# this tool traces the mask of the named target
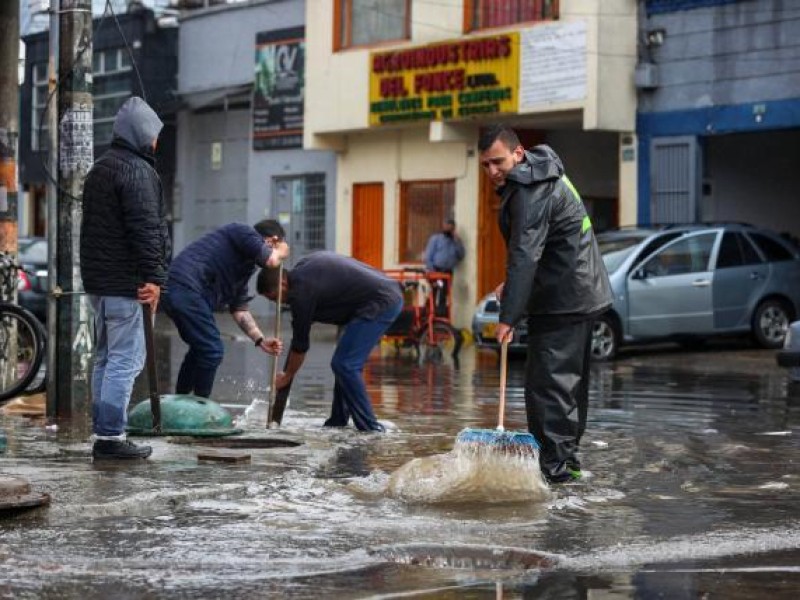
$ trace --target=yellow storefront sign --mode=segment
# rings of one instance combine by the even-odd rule
[[[518,111],[519,59],[519,32],[510,32],[487,37],[471,38],[388,51],[370,53],[370,126],[412,121],[453,120],[504,113],[513,113]]]

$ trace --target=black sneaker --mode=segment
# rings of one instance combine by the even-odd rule
[[[127,440],[95,440],[92,452],[94,459],[106,460],[133,459],[147,459],[152,453],[152,447],[143,445],[139,446]]]

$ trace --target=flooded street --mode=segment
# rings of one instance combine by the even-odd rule
[[[580,484],[554,488],[547,501],[528,503],[409,505],[384,494],[390,474],[413,458],[448,452],[461,428],[496,426],[499,377],[496,354],[465,347],[459,364],[420,364],[409,354],[396,355],[391,347],[374,352],[365,375],[378,417],[390,427],[386,435],[324,429],[333,381],[328,365],[333,341],[315,342],[292,392],[283,428],[257,435],[300,445],[246,450],[252,462],[233,464],[197,462],[198,445],[151,437],[154,457],[138,464],[92,465],[87,437],[63,423],[57,434],[26,418],[3,416],[0,423],[8,438],[8,450],[0,456],[0,474],[23,477],[53,497],[51,507],[0,520],[0,598],[362,598],[366,597],[487,598],[795,598],[800,585],[800,452],[800,389],[775,365],[773,353],[731,343],[694,353],[648,347],[612,363],[594,365],[588,430],[582,443],[582,461],[591,476]],[[247,344],[230,339],[213,397],[239,415],[255,396],[266,397],[270,360]],[[506,428],[524,429],[523,360],[510,364]],[[184,349],[172,334],[162,331],[158,341],[163,392],[167,392]],[[146,386],[137,385],[136,398],[146,398]]]

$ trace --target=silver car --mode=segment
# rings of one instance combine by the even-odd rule
[[[604,360],[613,358],[623,344],[661,340],[673,340],[690,345],[714,335],[751,333],[757,343],[764,348],[782,348],[789,325],[800,313],[800,252],[794,243],[770,231],[743,224],[721,224],[717,225],[685,225],[654,229],[624,229],[598,234],[598,241],[609,274],[614,295],[612,308],[597,320],[593,331],[592,352],[594,358]],[[497,348],[491,334],[498,319],[499,307],[493,293],[479,301],[473,321],[473,333],[478,346]],[[524,349],[527,333],[522,322],[516,329],[512,348]]]

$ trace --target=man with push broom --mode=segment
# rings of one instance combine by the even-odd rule
[[[496,337],[501,344],[512,339],[514,325],[528,315],[528,342],[525,385],[526,410],[529,430],[541,443],[540,464],[544,477],[551,483],[565,483],[579,479],[582,475],[578,453],[579,442],[586,426],[592,325],[595,318],[610,307],[612,300],[610,283],[589,219],[579,194],[566,176],[560,159],[550,147],[539,144],[526,152],[513,129],[498,124],[486,130],[479,139],[480,162],[501,199],[499,225],[507,247],[506,281],[496,289],[501,308]]]

